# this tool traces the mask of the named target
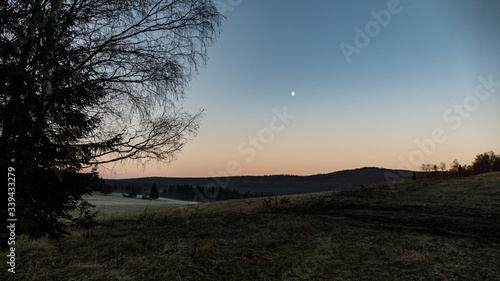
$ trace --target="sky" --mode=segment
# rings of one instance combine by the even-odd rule
[[[470,164],[476,155],[492,150],[500,154],[500,2],[495,0],[444,0],[440,1],[422,0],[337,0],[216,0],[225,18],[220,37],[208,51],[209,60],[189,85],[182,106],[191,113],[206,109],[199,132],[177,156],[177,160],[168,164],[152,162],[145,166],[130,161],[101,168],[101,175],[107,178],[127,178],[157,176],[172,177],[203,177],[282,174],[309,175],[365,167],[419,170],[422,163],[450,163],[455,159],[464,164]]]

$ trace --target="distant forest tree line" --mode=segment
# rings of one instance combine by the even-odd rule
[[[218,201],[236,199],[251,198],[269,196],[274,196],[274,193],[261,193],[247,191],[246,193],[242,193],[234,189],[225,189],[221,187],[211,187],[195,186],[186,184],[182,185],[171,185],[164,189],[160,192],[155,182],[151,187],[137,186],[112,186],[103,179],[101,178],[95,178],[92,185],[92,190],[106,195],[116,191],[122,193],[125,197],[136,198],[141,195],[143,199],[156,199],[160,197],[180,200],[201,202],[208,201]]]
[[[166,188],[163,188],[161,192],[155,183],[150,187],[142,186],[113,186],[109,184],[102,178],[95,178],[92,185],[92,190],[96,192],[100,192],[106,195],[115,192],[126,193],[125,197],[136,198],[140,195],[144,199],[157,199],[158,197],[189,201],[195,201],[199,202],[228,200],[269,196],[274,196],[274,193],[260,193],[247,191],[246,193],[242,193],[234,189],[224,189],[220,187],[211,187],[195,186],[186,184],[182,185],[171,185]],[[451,163],[449,169],[446,163],[442,162],[439,164],[422,164],[421,167],[423,178],[429,179],[436,178],[451,178],[466,177],[491,172],[500,172],[500,155],[496,154],[492,151],[489,151],[476,156],[472,164],[468,165],[463,165],[456,159]]]
[[[435,164],[422,164],[421,169],[424,174],[425,178],[442,177],[449,178],[466,177],[485,173],[494,172],[500,172],[500,155],[491,151],[480,154],[478,154],[472,164],[468,165],[467,164],[461,165],[456,158],[451,164],[448,170],[446,163],[441,162],[439,165]]]

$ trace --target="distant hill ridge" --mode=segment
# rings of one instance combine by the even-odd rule
[[[308,175],[310,176],[286,175],[250,176],[237,176],[214,178],[188,178],[166,177],[152,177],[125,179],[105,179],[110,184],[117,187],[132,186],[147,188],[151,187],[153,183],[156,183],[160,191],[171,185],[185,185],[213,187],[219,186],[226,189],[236,190],[242,193],[249,191],[252,193],[262,193],[279,195],[290,194],[304,193],[334,190],[372,184],[385,181],[388,174],[400,176],[402,175],[413,176],[413,174],[420,175],[419,172],[371,167],[366,167],[350,170],[345,170],[324,174]]]

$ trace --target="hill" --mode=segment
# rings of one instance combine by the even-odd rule
[[[412,176],[413,174],[420,175],[419,172],[401,170],[397,170],[369,167],[308,176],[282,175],[258,176],[241,176],[214,178],[184,178],[162,177],[155,177],[115,180],[107,179],[106,181],[117,189],[127,186],[133,186],[146,188],[150,188],[154,182],[161,191],[171,185],[181,185],[204,186],[209,187],[216,186],[220,186],[226,189],[236,190],[242,193],[249,191],[253,194],[258,193],[281,195],[327,191],[354,187],[362,185],[364,186],[385,181],[387,174]]]
[[[492,173],[468,178],[441,180],[423,180],[400,182],[392,186],[384,184],[328,192],[226,201],[182,206],[167,206],[161,209],[147,210],[134,215],[102,219],[100,225],[91,231],[79,232],[60,241],[27,241],[19,238],[16,253],[16,274],[7,273],[5,262],[1,267],[0,280],[267,280],[500,280],[500,274],[500,191],[500,173]]]

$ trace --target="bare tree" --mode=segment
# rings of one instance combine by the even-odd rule
[[[421,164],[421,169],[423,172],[427,172],[427,164]]]
[[[500,159],[499,160],[500,156],[495,154],[493,151],[490,151],[487,153],[489,157],[490,167],[490,172],[492,172],[496,170],[496,167],[495,167]]]
[[[452,163],[450,164],[451,168],[450,166],[450,171],[455,172],[459,169],[458,168],[460,165],[459,161],[456,159],[454,159]]]
[[[446,171],[446,165],[447,167],[446,163],[442,162],[440,162],[440,166],[439,166],[441,171],[444,172]]]
[[[92,129],[85,136],[67,143],[73,150],[85,155],[81,162],[87,165],[106,163],[124,159],[156,159],[168,162],[196,132],[202,112],[192,115],[175,106],[184,97],[184,88],[197,70],[200,62],[205,62],[207,46],[211,44],[218,33],[222,17],[210,0],[131,1],[102,1],[82,0],[77,1],[34,1],[31,5],[12,2],[6,9],[12,17],[24,13],[27,27],[19,25],[4,30],[8,38],[16,38],[11,45],[18,56],[4,58],[3,63],[15,63],[34,73],[39,84],[35,91],[39,96],[42,115],[37,125],[43,130],[50,126],[50,109],[60,100],[59,96],[82,87],[99,87],[102,94],[99,99],[83,108],[81,113],[96,121]],[[84,76],[77,82],[75,76]]]
[[[191,114],[180,108],[185,88],[201,64],[205,64],[207,48],[219,34],[222,17],[212,0],[152,0],[136,1],[76,0],[70,1],[52,0],[16,1],[1,1],[0,34],[0,104],[1,132],[0,143],[4,149],[1,153],[1,164],[17,166],[25,181],[18,183],[20,197],[28,193],[28,186],[36,186],[41,184],[28,180],[38,172],[47,175],[46,183],[59,190],[52,174],[43,172],[52,170],[60,182],[69,182],[67,174],[79,172],[84,168],[125,159],[172,161],[188,140],[195,136],[203,111]],[[26,209],[17,212],[27,218],[41,218],[32,222],[31,230],[43,224],[42,216],[31,216],[44,200],[38,194],[35,203],[29,203],[26,196]],[[56,219],[78,204],[80,195],[86,192],[83,188],[62,194],[61,204],[72,198],[76,198],[66,210],[43,216],[52,218],[54,226]]]

